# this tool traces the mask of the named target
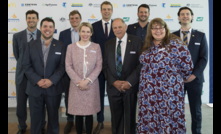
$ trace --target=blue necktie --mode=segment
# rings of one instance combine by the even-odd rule
[[[122,63],[121,50],[121,45],[120,45],[122,41],[119,40],[118,43],[117,49],[116,62],[116,68],[117,74],[120,78],[121,74],[122,68]]]
[[[185,45],[188,45],[188,35],[189,31],[182,31],[183,35],[183,41]]]

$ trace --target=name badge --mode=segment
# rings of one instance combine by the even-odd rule
[[[89,50],[91,51],[89,52],[96,53],[96,51],[94,50]]]
[[[130,54],[136,54],[136,51],[130,51]]]
[[[56,55],[61,55],[61,52],[55,52]]]
[[[200,43],[196,42],[195,41],[195,45],[200,45]]]

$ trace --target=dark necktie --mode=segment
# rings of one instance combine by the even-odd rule
[[[106,22],[105,25],[105,36],[108,37],[108,29],[107,24],[108,26],[109,22]]]
[[[183,41],[185,45],[188,45],[188,35],[189,31],[182,31],[183,35]]]
[[[116,58],[116,68],[117,74],[120,78],[121,74],[122,68],[122,63],[121,50],[121,45],[120,45],[122,41],[118,41],[117,51]]]
[[[34,34],[35,33],[30,33],[30,41],[29,42],[33,40],[34,40],[34,36],[33,38]]]

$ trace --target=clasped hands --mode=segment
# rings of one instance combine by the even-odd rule
[[[47,88],[51,86],[52,85],[52,81],[48,79],[42,79],[38,81],[37,85],[42,88]]]
[[[120,92],[124,92],[129,89],[131,88],[131,87],[128,81],[122,81],[118,80],[114,82],[113,85],[116,89],[117,88]]]
[[[79,89],[81,90],[85,90],[89,89],[88,86],[88,84],[91,82],[87,79],[84,79],[80,81],[76,84]]]

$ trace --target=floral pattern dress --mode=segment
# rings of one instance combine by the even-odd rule
[[[186,132],[185,122],[184,107],[184,79],[188,79],[192,72],[193,66],[190,53],[187,47],[183,45],[179,40],[171,40],[169,46],[170,51],[160,45],[156,45],[150,48],[150,52],[144,51],[140,56],[140,63],[143,65],[141,70],[140,77],[138,97],[138,116],[137,133],[142,134],[185,134]]]

